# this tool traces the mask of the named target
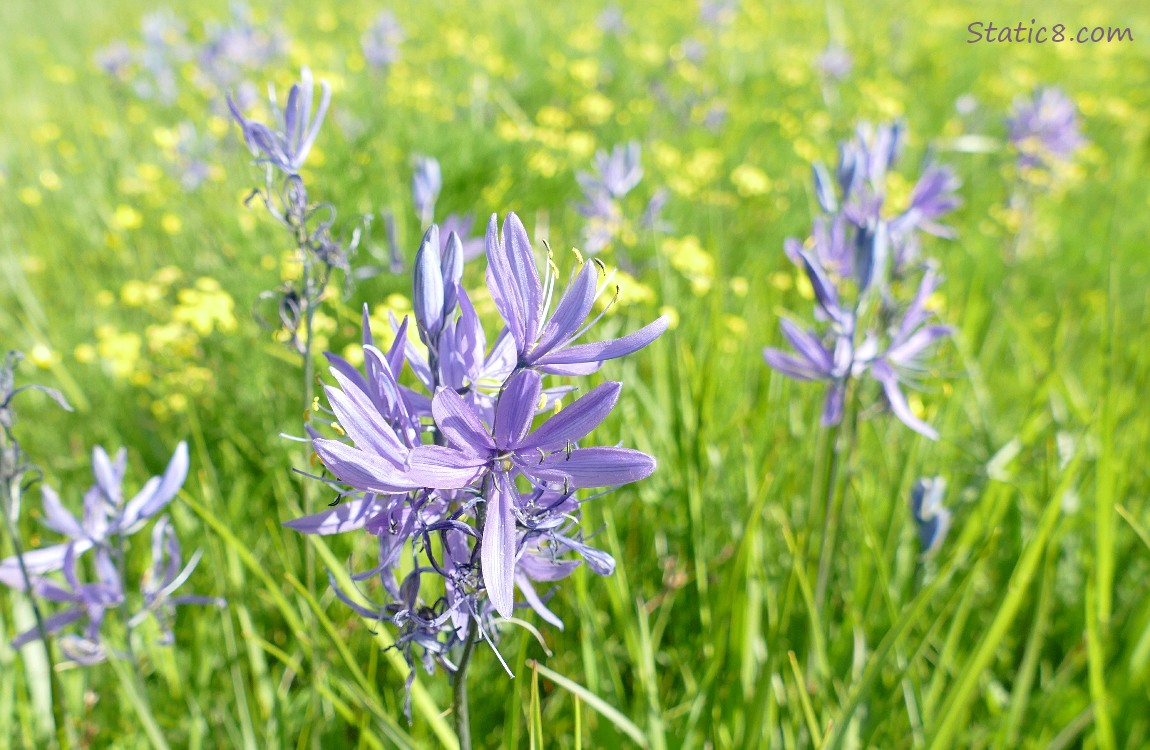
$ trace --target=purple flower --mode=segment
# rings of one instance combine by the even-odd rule
[[[623,448],[577,448],[573,447],[609,414],[618,397],[622,384],[609,382],[596,387],[533,431],[529,431],[541,393],[541,375],[528,369],[511,377],[497,403],[493,429],[489,432],[474,409],[453,391],[441,388],[432,405],[436,424],[455,452],[444,462],[462,469],[474,468],[486,475],[487,516],[483,530],[482,567],[489,598],[502,616],[510,616],[513,600],[514,569],[517,555],[514,512],[519,498],[514,479],[518,473],[536,482],[561,483],[564,489],[612,486],[637,481],[651,475],[656,465],[652,458],[640,452]],[[432,448],[426,445],[415,452]]]
[[[597,276],[594,264],[586,263],[563,295],[550,318],[545,321],[544,315],[555,280],[548,274],[546,296],[537,270],[533,253],[525,228],[514,213],[509,213],[500,234],[496,216],[492,214],[486,237],[488,261],[487,280],[495,303],[515,342],[519,368],[535,368],[545,373],[572,375],[587,374],[596,370],[603,361],[628,355],[648,345],[666,330],[669,321],[662,317],[632,334],[605,342],[574,344],[594,323],[584,325],[595,299]]]
[[[920,546],[924,558],[933,555],[941,546],[951,525],[952,513],[942,504],[946,489],[946,480],[942,477],[918,479],[911,491],[910,504],[912,513],[917,529]]]
[[[831,44],[818,57],[817,66],[823,77],[829,81],[837,81],[846,77],[851,71],[853,67],[852,57],[843,47]]]
[[[621,198],[631,191],[640,181],[643,175],[643,169],[641,165],[641,146],[637,141],[631,141],[625,145],[615,146],[609,153],[601,150],[596,153],[593,162],[595,173],[577,172],[577,180],[588,194],[599,191],[605,192],[613,198]]]
[[[114,536],[126,537],[139,531],[149,518],[153,517],[171,502],[185,481],[188,469],[187,444],[180,442],[163,475],[150,478],[135,495],[125,501],[122,488],[126,467],[126,451],[121,448],[113,462],[102,447],[93,448],[92,463],[96,484],[85,493],[82,519],[78,520],[65,509],[57,493],[48,485],[42,486],[43,523],[46,527],[66,537],[68,542],[26,551],[22,561],[30,574],[40,576],[63,568],[68,554],[79,555],[93,548],[106,549]],[[18,560],[13,556],[0,562],[0,582],[13,588],[24,588]]]
[[[229,106],[234,117],[241,127],[245,141],[259,162],[279,169],[289,176],[298,174],[315,141],[330,103],[331,91],[328,82],[321,82],[321,98],[313,113],[314,85],[310,69],[304,67],[301,72],[301,81],[290,88],[285,108],[280,111],[273,89],[269,92],[276,130],[256,121],[245,118],[232,98],[228,97]]]
[[[1009,129],[1009,142],[1019,153],[1019,165],[1032,168],[1049,167],[1059,162],[1067,161],[1086,141],[1080,134],[1079,120],[1074,102],[1059,88],[1048,87],[1037,90],[1030,99],[1020,98],[1015,100],[1011,117],[1007,121]]]
[[[135,627],[149,616],[154,617],[161,630],[160,645],[170,645],[174,640],[172,625],[175,614],[175,607],[188,604],[226,607],[226,601],[220,598],[195,595],[171,595],[187,581],[199,562],[202,552],[197,550],[187,565],[182,567],[181,549],[174,530],[166,515],[152,529],[152,568],[142,581],[143,609],[129,620],[128,627]]]
[[[949,327],[940,325],[924,325],[933,314],[924,307],[937,286],[938,278],[935,270],[929,269],[924,276],[918,292],[893,335],[885,351],[875,359],[870,368],[870,373],[882,386],[892,411],[908,427],[933,440],[938,439],[938,432],[913,414],[900,388],[900,381],[926,370],[921,358],[928,348],[952,332]]]
[[[75,622],[86,619],[87,623],[82,640],[75,649],[66,650],[67,656],[86,665],[96,664],[107,657],[101,642],[100,632],[107,610],[119,606],[124,600],[122,582],[110,555],[103,550],[96,555],[95,566],[99,580],[95,583],[82,584],[76,576],[76,553],[69,544],[61,562],[67,588],[45,578],[38,578],[33,585],[33,595],[44,600],[73,606],[44,619],[44,631],[51,635]],[[33,628],[16,636],[11,646],[17,649],[40,638],[39,628]]]
[[[399,45],[404,41],[404,33],[395,16],[390,11],[384,10],[377,14],[374,20],[361,37],[361,46],[365,59],[369,65],[378,68],[386,68],[395,63],[400,58]]]
[[[425,225],[430,223],[434,214],[435,203],[442,188],[442,176],[439,161],[433,157],[418,156],[414,158],[415,167],[412,180],[412,190],[413,200],[417,213]]]

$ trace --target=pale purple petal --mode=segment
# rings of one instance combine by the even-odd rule
[[[616,486],[644,479],[654,471],[656,463],[652,457],[639,451],[625,448],[607,447],[591,447],[573,450],[569,455],[561,452],[553,454],[541,461],[524,461],[519,464],[519,469],[530,476],[550,481],[567,482],[573,489]]]
[[[515,520],[512,508],[518,493],[515,489],[512,478],[506,474],[498,474],[494,483],[494,490],[488,498],[481,553],[481,562],[484,584],[491,603],[502,617],[512,617],[514,605],[514,580],[516,548]]]
[[[871,371],[873,375],[882,385],[892,411],[901,421],[913,430],[932,440],[938,440],[938,434],[936,430],[913,414],[898,384],[898,377],[894,370],[886,363],[878,360],[873,366]]]
[[[541,376],[532,370],[521,370],[510,379],[499,397],[496,409],[494,432],[496,445],[503,450],[515,450],[522,444],[530,429],[541,394]]]
[[[596,362],[622,357],[646,347],[666,331],[669,323],[667,317],[661,317],[648,325],[623,337],[607,341],[569,346],[563,349],[551,352],[538,360],[535,364],[544,365],[557,365]]]
[[[536,592],[527,576],[517,572],[514,579],[516,585],[522,593],[527,604],[545,621],[562,631],[564,627],[562,620],[547,608]]]
[[[608,416],[618,399],[623,384],[616,382],[607,382],[598,386],[578,399],[549,419],[522,442],[520,450],[525,451],[541,450],[545,452],[552,452],[579,441],[594,429]]]
[[[438,428],[452,446],[472,456],[485,455],[495,449],[495,444],[479,417],[471,406],[457,393],[449,388],[440,388],[432,402],[432,413]]]
[[[554,312],[544,327],[540,339],[528,355],[532,360],[537,359],[573,336],[586,319],[594,303],[597,279],[596,266],[592,263],[584,263],[583,268],[565,292]]]
[[[83,536],[84,532],[76,518],[64,508],[57,493],[49,485],[43,485],[41,489],[44,517],[43,522],[45,526],[63,535],[73,539]]]
[[[441,446],[433,445],[422,445],[412,451],[410,461],[410,476],[421,487],[433,489],[461,489],[467,487],[486,470],[486,459]]]
[[[283,525],[303,533],[319,535],[331,535],[362,528],[370,516],[383,508],[375,495],[369,495],[363,498],[344,502],[336,507],[318,513],[287,521]]]
[[[349,446],[337,440],[318,438],[312,441],[313,447],[327,468],[340,480],[357,489],[372,492],[387,493],[404,492],[422,486],[406,472],[383,458]]]

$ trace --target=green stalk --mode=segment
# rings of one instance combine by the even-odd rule
[[[475,618],[469,618],[463,650],[453,678],[453,711],[454,723],[459,743],[460,750],[471,750],[472,746],[471,740],[468,697],[467,688],[467,673],[474,647],[475,639]]]
[[[23,547],[13,520],[5,508],[2,513],[7,531],[11,540],[34,617],[36,628],[44,648],[49,677],[48,688],[57,745],[62,750],[69,750],[71,746],[67,730],[61,687],[55,669],[50,636],[45,628],[43,615],[35,598],[31,593],[32,583],[23,558]],[[10,490],[5,493],[7,498],[12,498]]]
[[[57,745],[62,750],[69,750],[71,746],[66,724],[62,692],[55,669],[50,636],[45,627],[43,614],[36,599],[32,594],[32,581],[23,557],[24,551],[19,531],[10,510],[19,506],[18,498],[21,492],[18,479],[13,483],[13,477],[5,476],[3,487],[5,507],[0,508],[0,512],[4,517],[5,526],[12,543],[14,552],[32,611],[37,631],[44,648],[49,677],[48,686]],[[5,429],[0,432],[0,450],[13,453],[16,466],[23,460],[19,445],[12,435]],[[22,473],[21,469],[15,470]]]
[[[816,613],[821,623],[830,574],[830,570],[836,548],[842,508],[845,502],[847,469],[853,456],[857,429],[857,412],[853,403],[853,390],[848,387],[845,406],[846,413],[842,424],[835,426],[833,435],[828,437],[828,449],[830,456],[824,477],[825,489],[822,532],[820,539],[820,550],[815,592]]]

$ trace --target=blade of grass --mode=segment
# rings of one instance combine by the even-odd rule
[[[533,660],[529,660],[527,665],[535,669],[546,678],[581,699],[594,710],[606,719],[617,729],[628,736],[641,747],[646,749],[650,747],[649,741],[642,730],[619,711],[577,683]]]
[[[939,725],[928,732],[930,750],[939,750],[954,746],[960,722],[965,713],[964,709],[973,696],[979,678],[990,662],[1026,599],[1032,579],[1052,534],[1061,516],[1061,505],[1064,496],[1076,479],[1081,455],[1077,453],[1066,469],[1059,485],[1041,517],[1036,531],[1026,546],[1010,580],[1004,600],[973,656],[968,661],[941,712],[942,719]]]

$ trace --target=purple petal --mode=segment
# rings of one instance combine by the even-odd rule
[[[72,623],[84,617],[85,611],[79,608],[64,611],[48,617],[44,621],[44,630],[50,634],[57,632]],[[30,642],[38,640],[40,636],[38,628],[35,627],[18,635],[11,643],[12,648],[18,649]]]
[[[637,450],[612,447],[575,448],[569,455],[563,452],[552,454],[542,461],[520,462],[519,468],[527,475],[550,481],[567,482],[573,489],[616,486],[644,479],[654,471],[656,463],[653,458]]]
[[[421,485],[406,472],[380,457],[347,445],[337,440],[317,438],[312,441],[313,448],[330,471],[340,480],[357,489],[371,492],[388,493],[404,492],[417,488]]]
[[[71,542],[25,551],[22,557],[24,565],[30,576],[38,576],[62,569],[69,547],[74,547],[76,556],[92,548],[93,541],[84,537]],[[0,562],[0,582],[14,589],[25,590],[25,584],[19,563],[14,555]]]
[[[893,413],[905,424],[913,430],[932,440],[937,440],[939,436],[936,430],[913,414],[899,386],[896,372],[886,362],[879,360],[873,365],[871,371],[874,377],[882,384],[884,391]]]
[[[560,350],[551,352],[537,361],[538,365],[554,365],[599,362],[628,355],[647,346],[665,332],[669,323],[668,319],[664,316],[637,331],[623,337],[607,341],[570,346]]]
[[[512,617],[514,603],[514,581],[516,546],[515,523],[512,507],[517,494],[509,474],[498,474],[494,483],[494,490],[488,499],[486,520],[484,525],[481,555],[481,562],[484,584],[491,603],[502,617]]]
[[[549,419],[529,436],[523,443],[521,450],[526,451],[541,450],[545,452],[557,451],[571,443],[578,442],[596,427],[608,416],[618,399],[623,384],[616,382],[608,382],[600,385],[584,395]]]
[[[596,266],[592,263],[584,263],[583,268],[565,292],[549,321],[545,325],[540,339],[528,356],[538,358],[569,339],[575,334],[586,319],[594,304],[596,285]]]
[[[189,466],[189,457],[186,443],[181,441],[177,446],[164,473],[157,483],[150,482],[126,504],[118,529],[119,533],[133,533],[139,523],[153,516],[169,504],[179,491],[186,479]]]
[[[886,351],[885,358],[897,364],[908,364],[914,360],[915,356],[937,341],[951,334],[954,330],[946,325],[924,327],[911,335],[899,344]]]
[[[488,260],[487,283],[494,302],[516,343],[518,351],[525,351],[527,345],[526,336],[526,312],[512,268],[506,254],[505,244],[499,233],[497,216],[493,213],[488,224],[485,241]]]
[[[83,531],[77,519],[64,508],[57,493],[47,485],[43,485],[41,489],[43,511],[44,509],[44,525],[52,530],[70,538],[75,538],[83,536]]]
[[[347,393],[331,387],[325,387],[325,393],[339,424],[357,447],[367,450],[385,458],[398,466],[403,463],[408,449],[402,444],[389,424],[384,421],[378,411],[370,404],[354,404]]]
[[[584,376],[592,374],[598,371],[603,365],[603,361],[594,361],[592,362],[557,365],[536,365],[536,369],[542,373],[564,376]]]
[[[450,448],[434,445],[422,445],[412,450],[410,462],[410,476],[417,481],[417,486],[433,489],[461,489],[467,487],[486,470],[486,458],[473,456]]]
[[[550,582],[561,580],[567,577],[582,564],[577,560],[552,560],[537,554],[524,554],[517,563],[519,572],[532,580]]]
[[[374,494],[367,497],[342,503],[338,506],[318,513],[287,521],[283,525],[306,534],[325,535],[335,534],[362,528],[370,516],[381,509],[382,505]]]
[[[503,227],[503,235],[506,257],[516,283],[524,315],[524,325],[525,341],[530,343],[538,339],[543,307],[543,292],[539,277],[535,258],[527,232],[516,213],[510,212],[505,219]]]
[[[828,374],[833,372],[834,364],[832,356],[815,335],[801,329],[792,322],[783,318],[780,323],[783,334],[799,355],[810,363],[819,371]]]
[[[808,361],[774,348],[768,347],[763,350],[764,358],[769,367],[785,376],[799,380],[808,381],[825,379],[827,374],[816,368]]]
[[[532,370],[521,370],[510,379],[500,394],[496,406],[494,432],[496,445],[503,450],[515,450],[522,444],[530,429],[541,394],[541,376]]]
[[[521,573],[516,573],[514,580],[516,585],[522,593],[527,604],[544,620],[560,630],[564,629],[562,620],[546,607],[532,586],[529,579]]]
[[[476,412],[460,395],[450,388],[440,388],[432,402],[432,413],[437,426],[452,446],[473,456],[487,453],[495,449],[495,444]]]
[[[821,425],[828,426],[839,424],[842,420],[844,414],[846,385],[844,381],[839,380],[831,383],[827,391],[824,402],[824,406],[821,416]]]

